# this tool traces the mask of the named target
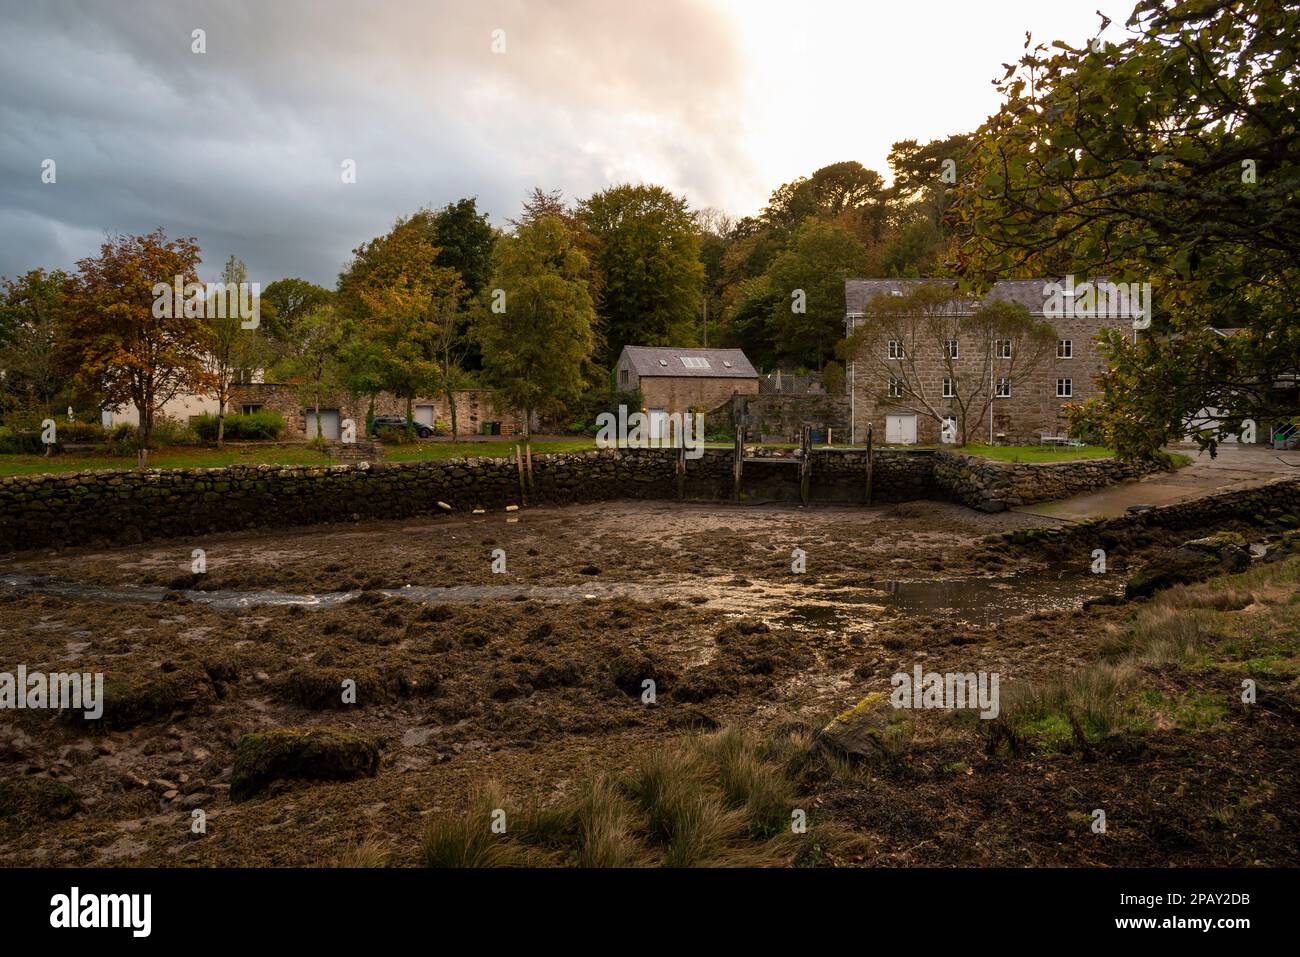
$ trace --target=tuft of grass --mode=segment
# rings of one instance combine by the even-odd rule
[[[704,768],[697,750],[687,745],[657,751],[648,757],[626,777],[624,784],[644,816],[650,841],[663,846],[663,864],[670,867],[686,867],[705,863],[721,855],[726,845],[743,830],[744,822],[740,814],[725,807],[722,795],[717,789],[703,786]]]
[[[387,866],[392,845],[375,835],[369,835],[363,839],[351,845],[340,854],[333,866],[340,868],[382,868]]]
[[[492,832],[493,815],[506,809],[499,787],[493,782],[486,782],[472,798],[466,811],[462,814],[436,817],[427,826],[422,840],[421,855],[424,866],[446,868],[474,868],[515,866],[527,863],[528,855],[516,845],[507,840],[506,835]]]
[[[1131,663],[1116,664],[1099,663],[1050,681],[1011,685],[1002,694],[999,721],[1019,735],[1032,735],[1043,738],[1050,747],[1063,747],[1071,740],[1082,747],[1117,730],[1125,724],[1126,712],[1125,698],[1136,682],[1138,672]],[[1082,730],[1085,740],[1077,741],[1076,725]]]

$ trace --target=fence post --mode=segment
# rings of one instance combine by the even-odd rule
[[[800,474],[800,496],[802,504],[808,504],[810,497],[810,485],[812,462],[811,426],[806,424],[801,427],[800,446],[801,456],[799,468]]]
[[[866,505],[872,504],[873,487],[873,427],[869,422],[867,428],[867,442],[866,446],[867,466],[866,489]]]
[[[743,462],[745,443],[745,426],[736,426],[733,466],[733,500],[740,501],[743,469]]]

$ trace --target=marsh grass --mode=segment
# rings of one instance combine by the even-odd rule
[[[812,732],[795,730],[764,737],[736,728],[673,741],[640,759],[631,770],[619,775],[598,772],[558,799],[512,814],[498,788],[483,785],[460,814],[440,815],[427,826],[422,848],[425,865],[441,867],[513,866],[527,863],[577,867],[690,866],[768,866],[794,863],[797,857],[805,864],[829,861],[851,833],[810,824],[806,833],[794,833],[792,823],[799,801],[797,778],[811,760]],[[507,834],[490,833],[492,810],[506,809]]]

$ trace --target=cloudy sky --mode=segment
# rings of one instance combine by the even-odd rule
[[[578,198],[617,182],[655,181],[687,195],[691,203],[742,215],[759,210],[774,187],[829,163],[852,158],[887,174],[885,156],[896,139],[927,140],[975,128],[998,104],[990,81],[1020,54],[1026,29],[1038,40],[1083,40],[1097,33],[1099,0],[397,0],[248,0],[79,2],[0,0],[0,276],[39,266],[67,268],[97,249],[107,232],[143,233],[161,225],[170,236],[196,235],[204,252],[203,278],[212,278],[229,253],[244,258],[255,281],[295,275],[331,286],[356,245],[386,230],[398,216],[472,195],[500,226],[535,184]],[[1099,1],[1115,21],[1104,36],[1117,40],[1132,2]],[[41,182],[44,161],[53,159],[55,183]],[[205,31],[206,52],[194,52],[194,30]],[[355,183],[342,182],[346,160],[355,162]]]

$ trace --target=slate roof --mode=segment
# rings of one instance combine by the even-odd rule
[[[895,291],[905,295],[926,284],[956,283],[951,280],[921,279],[845,279],[846,311],[850,314],[862,314],[870,300],[881,295],[892,295]],[[1021,304],[1036,316],[1044,316],[1043,307],[1048,297],[1044,292],[1044,285],[1053,280],[1041,279],[1025,280],[1006,280],[996,282],[983,301],[1005,300]],[[972,299],[971,304],[973,309],[976,301]]]
[[[722,349],[637,346],[624,346],[619,362],[620,368],[624,358],[628,359],[630,367],[641,377],[758,378],[758,374],[744,353],[738,349]],[[683,357],[706,360],[708,367],[691,367],[682,362]]]

